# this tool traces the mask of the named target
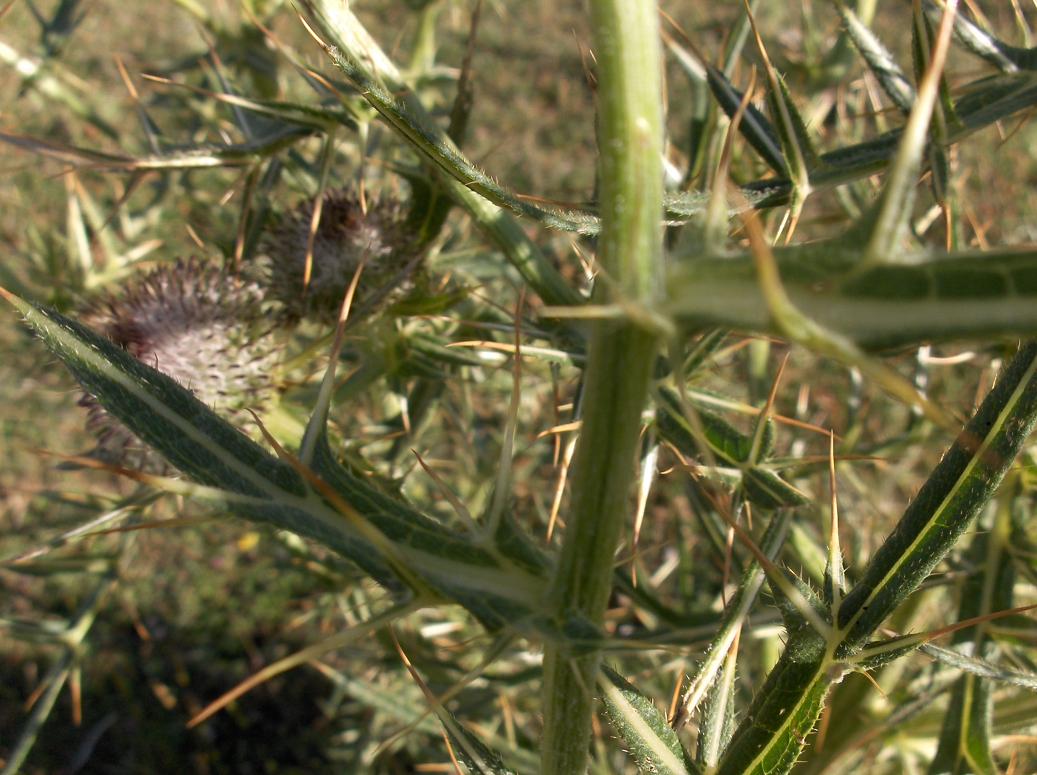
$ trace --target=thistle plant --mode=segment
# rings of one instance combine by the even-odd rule
[[[273,577],[304,569],[328,585],[293,622],[321,622],[298,651],[272,654],[223,694],[175,707],[194,734],[203,734],[289,671],[312,666],[330,686],[320,706],[329,733],[320,763],[386,774],[424,765],[474,773],[989,773],[1031,770],[1035,686],[1031,435],[1037,420],[1037,253],[980,219],[966,164],[997,123],[1024,120],[1037,100],[1033,52],[994,35],[1006,18],[972,16],[954,2],[916,2],[884,23],[872,3],[835,0],[804,12],[802,59],[785,57],[776,45],[774,11],[746,1],[720,42],[680,25],[690,9],[629,0],[590,0],[585,64],[595,99],[596,184],[588,206],[519,193],[469,160],[464,151],[478,98],[479,11],[445,87],[436,52],[445,3],[409,3],[414,34],[395,56],[338,0],[303,0],[295,33],[272,32],[276,10],[255,5],[237,32],[199,6],[182,5],[229,50],[265,35],[272,83],[217,56],[181,84],[222,115],[222,145],[171,145],[140,100],[147,154],[6,136],[20,148],[138,180],[151,174],[185,194],[197,174],[232,175],[241,208],[206,220],[229,265],[246,275],[266,266],[284,362],[271,370],[257,287],[191,261],[133,281],[84,261],[80,286],[129,284],[97,313],[69,314],[33,300],[31,271],[2,294],[109,418],[183,474],[181,478],[133,475],[142,488],[95,520],[131,523],[174,494],[211,516],[231,514],[253,526],[267,556],[288,557]],[[64,627],[19,625],[61,649],[5,766],[17,770],[78,664],[104,593],[117,586],[112,573]],[[416,283],[406,306],[346,328],[347,313],[384,308],[424,265],[456,280],[449,293]],[[85,545],[75,529],[18,548],[5,568]],[[408,181],[407,210],[361,195],[393,174]],[[222,385],[214,393],[190,376],[198,363]],[[206,335],[185,334],[206,300]],[[275,371],[279,388],[266,406],[260,394]],[[177,218],[176,204],[158,207],[160,222]],[[246,409],[256,436],[239,432]],[[94,110],[74,111],[97,128]]]
[[[258,285],[230,275],[209,262],[191,259],[160,267],[125,282],[119,293],[92,300],[79,319],[140,361],[173,378],[202,402],[240,426],[248,410],[261,411],[273,395],[277,350],[264,309],[264,301]],[[135,469],[164,467],[151,450],[96,402],[88,393],[79,401],[89,412],[87,427],[99,440],[92,454],[100,460]]]
[[[362,200],[350,191],[334,191],[326,194],[319,204],[304,202],[277,218],[267,231],[264,248],[269,264],[266,286],[268,297],[281,302],[289,321],[312,317],[328,324],[337,320],[342,301],[358,270],[362,273],[362,283],[354,300],[355,307],[369,314],[405,294],[420,263],[420,254],[416,252],[406,222],[406,212],[393,200]]]

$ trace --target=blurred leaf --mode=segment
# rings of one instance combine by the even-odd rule
[[[1007,74],[1021,70],[1033,70],[1037,64],[1037,52],[1033,49],[1021,48],[1007,44],[967,18],[964,10],[960,9],[955,19],[955,37],[968,50]],[[924,0],[924,10],[937,21],[943,11],[942,7],[932,0]]]
[[[514,775],[515,771],[505,765],[500,754],[490,748],[446,710],[441,708],[436,712],[452,742],[452,747],[458,758],[470,771],[474,775]]]
[[[688,457],[714,459],[736,470],[711,469],[715,474],[729,479],[731,486],[741,485],[752,504],[767,508],[776,508],[802,505],[809,502],[809,498],[784,480],[775,472],[762,465],[745,466],[752,452],[753,440],[749,435],[741,433],[720,416],[702,407],[695,408],[695,422],[685,416],[676,393],[668,388],[659,388],[660,403],[656,416],[657,426],[661,435]],[[773,423],[768,423],[764,428],[759,458],[764,459],[772,452],[774,444]]]
[[[916,97],[915,91],[913,86],[888,50],[874,34],[842,0],[834,0],[852,41],[885,92],[897,108],[904,114],[909,113]]]
[[[669,388],[659,388],[660,405],[657,415],[657,423],[661,433],[679,449],[692,456],[698,455],[703,441],[707,445],[709,454],[716,456],[722,462],[736,466],[749,460],[753,444],[752,438],[736,429],[716,413],[701,407],[694,409],[698,423],[701,427],[702,438],[698,439],[698,430],[693,422],[685,417],[677,393]],[[759,458],[765,458],[773,448],[774,440],[773,425],[767,424]]]
[[[23,55],[5,42],[0,41],[0,61],[9,66],[23,78],[23,89],[30,89],[55,104],[63,106],[95,127],[111,140],[117,140],[122,134],[100,115],[95,107],[91,102],[90,95],[85,93],[84,83],[54,60],[42,62],[36,59]]]
[[[936,754],[930,766],[929,773],[971,773],[994,775],[999,772],[991,748],[994,685],[988,678],[967,670],[954,685],[944,718]],[[963,621],[992,614],[1012,608],[1015,577],[1009,543],[1011,532],[1011,503],[1001,502],[995,516],[993,530],[975,535],[965,558],[979,571],[968,576],[962,584],[958,618]],[[979,622],[975,627],[955,633],[955,644],[966,644],[977,657],[990,657],[996,655],[997,647],[984,622]]]
[[[756,466],[745,471],[742,481],[746,496],[754,505],[771,509],[802,506],[812,502],[809,496],[786,482],[776,472],[761,466]]]
[[[904,254],[896,250],[883,258],[880,266],[868,268],[859,266],[860,253],[840,239],[773,250],[783,286],[796,308],[820,325],[870,349],[889,348],[937,340],[1037,332],[1037,250],[965,251],[948,254]],[[751,255],[742,254],[717,258],[688,258],[674,263],[667,286],[669,300],[663,310],[691,330],[722,326],[746,332],[777,333],[768,313]]]
[[[0,140],[22,149],[80,166],[87,166],[94,169],[135,171],[142,170],[182,170],[247,165],[277,152],[312,132],[308,127],[286,126],[279,131],[256,140],[243,143],[202,147],[197,146],[138,156],[130,156],[99,152],[55,142],[0,132]]]
[[[1021,671],[1000,665],[981,658],[965,654],[955,650],[940,647],[933,644],[924,644],[919,649],[943,664],[972,674],[985,679],[1017,686],[1037,692],[1037,673]]]

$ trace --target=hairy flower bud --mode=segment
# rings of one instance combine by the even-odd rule
[[[405,213],[395,201],[371,199],[365,206],[349,191],[330,191],[323,199],[320,219],[312,241],[312,258],[309,277],[306,282],[307,256],[311,237],[314,202],[306,201],[280,216],[265,237],[263,248],[269,259],[267,280],[269,296],[282,304],[287,317],[292,323],[306,318],[331,325],[336,319],[345,293],[362,261],[364,266],[352,307],[352,315],[369,315],[398,299],[412,287],[412,278],[420,263],[405,225]]]
[[[135,358],[175,379],[224,418],[240,424],[246,409],[260,410],[272,393],[276,351],[263,310],[261,292],[257,284],[228,275],[216,266],[194,259],[161,266],[138,278],[132,279],[121,291],[94,301],[80,317],[83,322],[132,354]],[[91,454],[105,461],[129,467],[157,471],[166,470],[166,464],[137,437],[103,409],[92,396],[84,395],[80,402],[89,412],[87,427],[98,437],[98,445]]]

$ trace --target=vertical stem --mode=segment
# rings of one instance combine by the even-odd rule
[[[661,61],[656,3],[649,0],[591,0],[591,9],[599,88],[599,151],[602,229],[598,247],[599,276],[594,296],[597,303],[621,302],[649,307],[660,297],[662,249],[662,118]],[[654,362],[659,335],[630,320],[596,322],[591,338],[585,382],[584,414],[573,474],[573,499],[550,601],[559,620],[577,616],[601,627],[611,586],[613,559],[628,506],[642,412]],[[542,775],[579,775],[587,770],[596,678],[601,652],[583,650],[577,657],[561,642],[548,644],[545,651],[543,700],[545,725],[542,754]]]

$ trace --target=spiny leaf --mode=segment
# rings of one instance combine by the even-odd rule
[[[810,193],[810,169],[820,167],[818,155],[806,130],[805,124],[789,94],[783,79],[772,64],[748,4],[745,0],[745,9],[753,31],[759,53],[762,59],[769,85],[767,97],[771,112],[774,116],[787,172],[793,184],[793,220],[797,219],[803,203]]]
[[[744,472],[742,482],[746,495],[754,505],[772,509],[802,506],[811,502],[810,497],[800,490],[785,481],[774,471],[762,466],[754,466]]]
[[[857,670],[868,671],[875,670],[896,660],[918,649],[921,645],[918,636],[901,636],[886,640],[870,643],[866,646],[859,656],[852,661]]]
[[[676,733],[668,724],[664,715],[649,698],[644,695],[612,669],[603,665],[599,682],[605,713],[613,727],[622,738],[641,773],[657,773],[669,775],[687,775],[698,771],[691,762],[679,741]]]
[[[734,116],[745,98],[744,94],[732,84],[723,71],[705,61],[697,51],[686,48],[671,37],[666,35],[666,44],[687,76],[694,82],[707,85],[716,101],[730,119]],[[766,116],[750,103],[738,125],[739,132],[773,171],[780,175],[787,175],[788,171],[777,133]]]
[[[456,185],[449,187],[453,196],[470,211],[476,206],[463,192],[485,202],[531,218],[552,227],[591,234],[598,232],[597,216],[589,212],[550,210],[533,205],[502,187],[461,156],[442,130],[433,125],[418,102],[404,88],[402,98],[389,93],[380,81],[394,71],[384,54],[370,54],[371,41],[350,11],[331,7],[327,3],[309,0],[304,4],[321,34],[334,44],[327,52],[387,120],[409,142]],[[890,161],[902,133],[898,130],[875,140],[819,156],[819,169],[809,169],[811,183],[815,188],[853,180],[876,172]],[[948,142],[957,142],[967,133],[1014,113],[1037,100],[1037,95],[1017,89],[1011,100],[995,101],[973,117],[962,112],[963,129],[948,137]],[[760,114],[757,121],[742,122],[749,139],[780,174],[788,174],[776,132]],[[753,206],[776,206],[787,202],[793,187],[787,179],[761,181],[743,186],[743,194]],[[738,107],[740,95],[718,69],[704,66],[712,90],[730,116]],[[685,195],[670,196],[666,204],[671,216],[685,217],[701,210],[702,197]],[[489,211],[481,214],[485,227],[493,225]],[[367,49],[360,49],[358,40],[363,39]],[[393,87],[402,86],[397,77]]]
[[[661,435],[683,453],[690,457],[701,454],[731,466],[731,470],[712,469],[717,474],[730,479],[733,486],[741,485],[751,502],[764,508],[776,508],[802,505],[809,502],[809,498],[764,465],[747,465],[753,450],[753,439],[737,430],[716,413],[701,407],[695,409],[698,428],[685,417],[676,394],[668,388],[660,388],[660,405],[655,418]],[[774,443],[774,432],[772,424],[768,422],[763,429],[763,434],[757,457],[763,460],[772,452]]]
[[[735,683],[737,663],[739,653],[736,645],[725,652],[720,671],[710,686],[700,716],[696,753],[696,762],[708,772],[715,771],[723,750],[729,742],[735,728]]]
[[[327,2],[305,0],[302,4],[321,34],[335,43],[325,49],[331,59],[390,126],[437,168],[498,206],[543,223],[552,228],[588,233],[597,232],[597,218],[576,213],[557,212],[533,205],[510,192],[465,158],[444,131],[432,124],[423,110],[416,110],[416,100],[405,100],[392,95],[379,80],[377,72],[363,58],[363,52],[349,38],[343,24],[359,24],[346,9],[331,8]]]
[[[717,771],[718,775],[775,775],[788,772],[796,761],[822,709],[825,698],[833,681],[842,675],[843,670],[834,670],[823,661],[825,642],[808,628],[792,633],[778,663],[772,670],[725,752]]]
[[[938,98],[935,103],[929,129],[930,141],[926,149],[934,198],[949,217],[949,211],[951,162],[947,144],[947,139],[951,126],[960,122],[955,113],[946,74],[941,73],[938,88]],[[913,54],[917,76],[920,82],[926,70],[930,67],[935,35],[925,14],[916,6],[913,42]]]
[[[452,742],[452,747],[460,761],[464,763],[473,775],[514,775],[514,771],[506,766],[500,754],[489,747],[478,737],[457,720],[455,716],[444,708],[439,708],[436,713]]]
[[[739,132],[768,165],[779,175],[789,175],[789,170],[782,149],[778,133],[764,115],[750,103],[738,125]],[[735,115],[745,95],[732,85],[725,75],[715,67],[707,66],[707,83],[722,109],[731,117]]]

